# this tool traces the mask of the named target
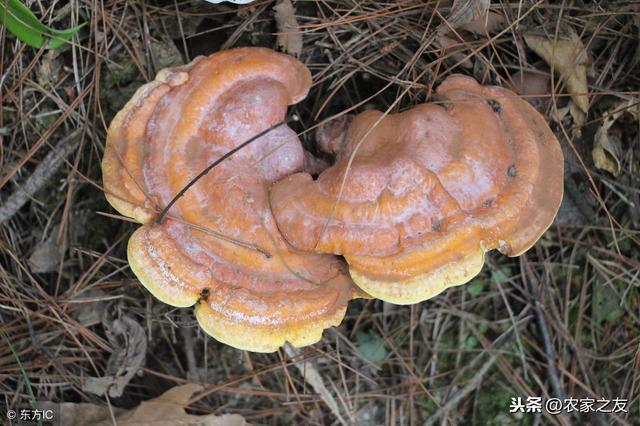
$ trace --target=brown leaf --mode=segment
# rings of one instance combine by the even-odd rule
[[[525,97],[526,101],[533,105],[535,108],[544,113],[547,109],[549,99],[546,95],[550,93],[550,77],[548,73],[544,72],[538,72],[534,70],[522,70],[510,75],[510,81],[512,90]]]
[[[57,403],[46,401],[40,401],[36,403],[36,409],[44,411],[52,410],[55,418],[55,425],[73,426],[100,425],[112,425],[110,409],[107,405],[103,406],[89,403],[73,403],[67,402],[61,403]],[[116,416],[121,413],[127,411],[116,407],[112,407],[113,414]]]
[[[600,127],[595,134],[594,147],[592,151],[592,156],[595,166],[599,169],[607,171],[617,177],[620,173],[621,166],[618,158],[619,154],[619,139],[608,135],[607,129]]]
[[[503,14],[490,11],[489,12],[476,18],[471,21],[460,26],[460,28],[480,36],[484,36],[488,34],[494,33],[506,28],[507,22]]]
[[[592,156],[595,166],[599,169],[607,171],[616,177],[620,174],[621,166],[619,158],[620,154],[620,141],[618,137],[609,134],[609,130],[618,118],[626,112],[631,113],[636,120],[640,120],[640,108],[638,99],[632,99],[615,104],[603,117],[603,121],[601,126],[596,132],[594,139],[594,146],[592,152]]]
[[[582,128],[585,123],[587,118],[587,114],[574,102],[570,101],[568,105],[570,114],[572,118],[574,125],[572,131],[572,135],[575,139],[581,136]]]
[[[450,14],[440,26],[437,31],[438,35],[442,36],[452,33],[452,29],[463,30],[470,32],[479,36],[484,36],[488,34],[493,33],[506,27],[507,23],[504,15],[489,10],[490,6],[490,0],[454,0]]]
[[[559,35],[557,40],[553,40],[542,34],[538,34],[531,32],[524,35],[524,38],[527,44],[532,50],[549,64],[552,68],[565,82],[567,90],[571,96],[573,101],[584,114],[588,113],[589,105],[587,78],[587,72],[588,56],[585,47],[575,32],[569,28],[563,36]]]
[[[86,403],[69,403],[37,402],[37,408],[41,410],[53,410],[56,415],[57,424],[68,426],[113,426],[112,413],[118,426],[172,426],[176,425],[191,426],[248,426],[242,415],[228,415],[216,416],[212,414],[206,415],[192,415],[185,412],[185,407],[194,393],[203,390],[202,386],[195,384],[187,384],[182,386],[174,387],[155,399],[143,402],[133,410],[125,410],[118,408]]]
[[[99,395],[103,395],[108,392],[110,397],[118,397],[122,395],[126,386],[143,365],[145,358],[147,345],[146,335],[142,326],[131,317],[118,309],[115,315],[110,313],[107,308],[103,321],[103,326],[110,343],[114,349],[108,361],[105,377],[88,377],[83,384],[83,390]]]
[[[519,71],[511,76],[511,80],[513,83],[512,89],[518,94],[530,97],[538,96],[542,96],[549,93],[549,78],[548,74],[526,70],[524,71]]]
[[[274,8],[275,14],[275,18],[278,31],[277,40],[278,45],[284,52],[297,57],[301,54],[303,45],[302,36],[295,15],[295,10],[290,0],[281,0]]]
[[[562,124],[565,118],[569,112],[569,105],[565,105],[567,106],[557,108],[551,111],[550,117],[557,123]]]
[[[193,415],[185,413],[185,408],[193,394],[204,389],[200,384],[187,384],[170,389],[155,399],[143,402],[136,408],[116,417],[118,426],[172,426],[176,425],[221,426],[243,426],[247,424],[243,417],[239,415],[228,415],[216,416],[212,414],[206,415]],[[103,426],[110,425],[110,422],[104,422],[97,426]]]
[[[52,49],[47,51],[42,57],[36,69],[36,79],[40,85],[47,88],[53,86],[58,81],[58,77],[62,67],[62,63],[60,59],[61,50],[57,49]]]
[[[55,271],[58,266],[60,258],[60,252],[57,240],[59,230],[59,226],[56,224],[50,232],[49,237],[41,244],[39,244],[29,258],[28,263],[32,272],[37,273],[45,273]]]
[[[447,23],[454,28],[464,28],[464,26],[478,20],[486,18],[487,16],[490,5],[490,0],[454,0],[450,14],[447,18]]]
[[[467,56],[463,50],[465,49],[464,43],[456,40],[445,35],[437,35],[434,40],[434,46],[443,49],[443,56],[446,56],[448,62],[458,63],[463,67],[467,69],[473,68],[473,63]]]
[[[342,415],[337,402],[325,385],[323,378],[315,366],[310,362],[302,360],[294,363],[300,373],[304,378],[306,383],[308,383],[324,402],[336,417],[341,424],[346,425],[348,424]],[[284,346],[285,353],[291,358],[301,358],[301,352],[288,343],[287,342]],[[334,385],[334,391],[336,388]]]

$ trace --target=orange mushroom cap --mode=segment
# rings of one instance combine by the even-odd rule
[[[415,303],[433,297],[448,287],[465,283],[481,271],[486,250],[497,249],[509,256],[520,255],[534,244],[553,221],[563,195],[563,158],[559,143],[540,114],[511,91],[497,87],[483,87],[470,77],[450,76],[436,90],[444,105],[422,104],[402,113],[385,116],[379,111],[367,111],[357,115],[341,141],[323,144],[338,152],[336,164],[326,170],[314,181],[308,174],[300,173],[285,178],[271,189],[271,204],[279,229],[292,245],[302,250],[343,255],[349,263],[351,276],[359,287],[376,298],[399,304]]]
[[[217,339],[234,347],[260,352],[276,351],[287,340],[295,346],[312,344],[319,340],[324,329],[341,323],[348,302],[357,292],[342,263],[333,256],[299,253],[291,249],[278,230],[269,207],[268,188],[275,181],[303,168],[303,149],[295,132],[285,125],[277,127],[221,163],[189,189],[175,204],[164,221],[155,223],[159,211],[204,168],[230,150],[283,120],[288,106],[305,98],[311,84],[310,73],[304,65],[291,57],[262,48],[240,48],[198,58],[186,66],[161,70],[154,81],[141,87],[110,125],[102,166],[105,190],[108,200],[119,212],[145,224],[131,235],[128,246],[128,257],[132,269],[143,285],[160,300],[173,306],[184,307],[196,304],[196,317],[202,328]]]

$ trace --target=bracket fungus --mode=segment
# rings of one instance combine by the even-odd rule
[[[323,143],[337,153],[336,163],[313,180],[309,174],[297,173],[275,184],[270,193],[272,209],[280,231],[291,244],[300,250],[344,255],[354,282],[371,296],[399,304],[415,303],[433,297],[448,287],[465,283],[481,271],[486,251],[496,249],[509,256],[518,256],[532,246],[552,223],[561,202],[563,191],[563,158],[559,143],[540,114],[511,91],[497,87],[482,86],[470,77],[450,76],[439,86],[437,93],[444,102],[419,105],[407,111],[385,116],[380,111],[367,111],[357,115],[345,132],[332,131],[340,139]]]
[[[240,48],[201,57],[184,66],[160,71],[155,80],[141,87],[110,124],[102,166],[105,191],[109,201],[120,213],[144,224],[132,234],[128,244],[128,257],[132,269],[144,286],[160,300],[176,307],[196,306],[196,317],[202,328],[218,340],[238,348],[261,352],[273,352],[287,340],[296,347],[319,341],[324,329],[341,323],[349,300],[360,293],[351,280],[343,263],[334,256],[299,252],[291,248],[279,232],[269,207],[268,188],[272,183],[302,169],[304,156],[301,144],[295,132],[283,123],[288,106],[305,98],[311,84],[310,71],[295,59],[268,49]],[[197,182],[177,200],[166,217],[158,213],[171,204],[173,198],[211,162],[271,127],[270,131],[227,158]]]

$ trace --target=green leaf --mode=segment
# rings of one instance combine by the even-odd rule
[[[468,335],[464,341],[463,344],[463,349],[466,350],[471,350],[475,348],[478,344],[478,342],[477,338],[473,335]]]
[[[467,292],[472,296],[476,296],[482,293],[485,287],[485,281],[481,279],[475,279],[468,285],[467,286]]]
[[[592,309],[594,318],[598,324],[606,321],[613,323],[623,315],[624,311],[620,305],[620,297],[610,286],[600,282],[596,282],[593,288],[592,299]]]
[[[499,269],[494,271],[492,271],[492,281],[503,283],[501,282],[506,282],[511,275],[511,268],[507,266],[504,266]]]
[[[387,351],[383,343],[383,339],[379,336],[365,332],[360,331],[356,333],[357,349],[362,357],[373,362],[380,362],[384,360],[387,354]]]
[[[4,24],[10,32],[26,44],[37,49],[43,46],[54,49],[59,47],[66,43],[73,35],[75,35],[84,24],[65,30],[58,30],[45,26],[20,0],[0,0],[0,23]]]

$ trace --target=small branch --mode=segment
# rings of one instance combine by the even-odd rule
[[[29,178],[21,185],[0,205],[0,225],[11,219],[33,196],[37,192],[46,184],[47,184],[60,167],[65,160],[76,148],[76,139],[81,130],[77,130],[72,133],[61,140],[58,143],[46,156]]]
[[[491,354],[489,358],[480,368],[467,384],[450,398],[436,413],[429,417],[424,426],[429,426],[435,424],[442,415],[448,412],[454,407],[463,399],[477,388],[481,384],[484,377],[496,361],[496,354]]]
[[[534,305],[538,327],[541,337],[542,343],[547,361],[547,371],[549,380],[556,398],[564,400],[566,395],[560,382],[556,366],[556,357],[552,342],[550,337],[548,325],[545,316],[544,305],[540,303],[541,297],[538,280],[531,270],[526,255],[522,255],[521,260],[525,273],[522,277],[526,277],[525,282],[528,282],[528,286],[534,298]]]
[[[187,376],[189,380],[200,382],[200,378],[198,374],[197,363],[194,351],[195,344],[193,334],[193,329],[185,325],[181,325],[180,330],[183,340],[183,346],[187,363],[188,372]],[[182,323],[189,323],[190,318],[183,309],[181,316]]]
[[[512,332],[517,332],[518,328],[528,323],[530,318],[526,317],[514,321],[512,326],[494,341],[492,350],[488,351],[489,357],[481,367],[477,371],[467,384],[450,397],[445,404],[441,407],[425,421],[425,426],[430,426],[435,424],[443,416],[456,406],[467,396],[478,388],[482,384],[482,380],[497,360],[497,350],[505,344]],[[477,360],[484,355],[480,354],[471,362],[470,367],[475,365]]]

